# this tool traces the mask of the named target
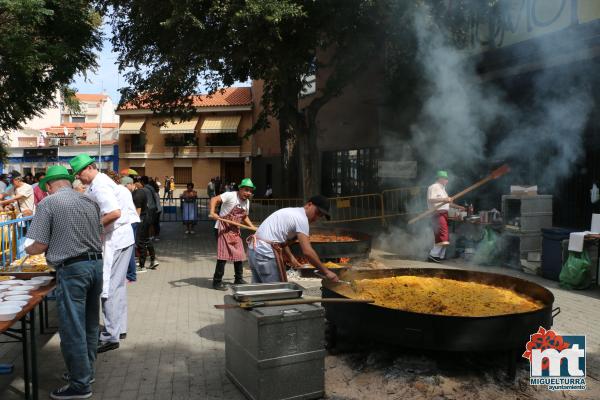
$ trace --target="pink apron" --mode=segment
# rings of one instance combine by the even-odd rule
[[[246,261],[246,256],[242,239],[240,233],[240,228],[234,225],[219,221],[217,247],[217,260],[236,261]],[[244,220],[247,215],[246,211],[242,208],[236,205],[230,213],[221,218],[240,223]]]

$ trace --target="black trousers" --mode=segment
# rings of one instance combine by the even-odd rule
[[[156,215],[155,219],[154,217],[153,228],[153,236],[158,237],[160,234],[160,221],[161,213],[163,212],[158,212]]]
[[[136,235],[136,246],[139,251],[139,264],[141,268],[145,267],[145,263],[148,253],[150,256],[151,261],[155,261],[155,250],[152,242],[150,239],[150,229],[154,222],[154,215],[146,214],[140,223],[137,228]]]
[[[224,275],[225,270],[225,266],[227,262],[226,260],[217,260],[215,271],[213,277],[213,285],[221,282]],[[234,282],[238,282],[242,281],[243,277],[243,261],[234,261]]]
[[[217,260],[213,277],[213,284],[217,284],[221,282],[224,275],[225,267],[227,260]],[[234,261],[234,283],[239,282],[243,280],[243,261]],[[214,229],[215,234],[215,238],[218,238],[218,229]]]

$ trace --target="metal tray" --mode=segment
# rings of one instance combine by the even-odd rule
[[[0,269],[0,275],[12,275],[20,279],[26,279],[37,276],[52,276],[56,274],[55,270],[51,267],[45,271],[22,271],[23,267],[27,268],[32,266],[24,263],[23,265],[14,266],[10,266]]]
[[[233,297],[238,301],[260,301],[271,300],[292,299],[301,297],[304,290],[304,288],[296,283],[290,282],[284,283],[269,283],[257,284],[235,285],[231,286],[233,291]]]

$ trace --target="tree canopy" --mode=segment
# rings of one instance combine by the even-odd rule
[[[211,91],[251,79],[264,81],[262,112],[252,132],[266,126],[268,115],[277,118],[280,123],[283,162],[289,157],[288,140],[304,142],[306,155],[316,154],[316,130],[313,125],[319,109],[333,97],[338,96],[355,75],[366,68],[381,49],[379,37],[387,17],[387,1],[363,0],[323,0],[315,1],[293,0],[221,0],[217,1],[103,0],[104,9],[111,17],[114,32],[113,44],[119,55],[120,68],[125,71],[129,86],[122,90],[122,101],[135,103],[143,99],[144,104],[161,113],[192,113],[190,97],[204,87]],[[307,77],[318,71],[327,71],[325,84],[317,88],[317,94],[300,107],[299,98]],[[304,170],[304,182],[318,176],[318,160],[305,160],[306,167],[317,164],[315,171]],[[311,190],[318,190],[318,179]]]
[[[26,120],[39,114],[39,112],[53,104],[57,90],[62,90],[65,97],[71,98],[74,92],[68,87],[76,74],[83,73],[97,65],[95,51],[101,47],[101,38],[98,28],[101,21],[99,14],[93,8],[90,1],[80,0],[0,0],[0,130],[15,129]]]

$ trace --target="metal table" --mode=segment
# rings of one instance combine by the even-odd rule
[[[42,334],[46,326],[47,328],[47,315],[48,307],[46,297],[56,286],[55,280],[31,292],[32,297],[20,312],[10,321],[0,321],[0,334],[14,340],[1,341],[0,343],[22,343],[24,379],[25,385],[25,399],[29,399],[38,400],[38,376],[37,353],[37,345],[35,315],[36,307],[40,306],[40,330]],[[20,322],[20,328],[12,328],[17,322]]]

